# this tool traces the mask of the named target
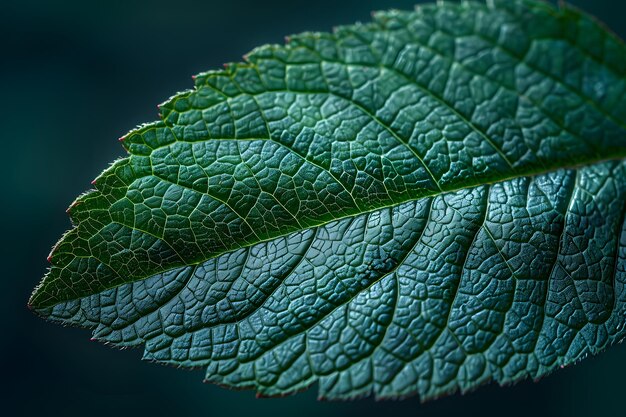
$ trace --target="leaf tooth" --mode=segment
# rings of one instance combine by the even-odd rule
[[[176,114],[190,109],[193,107],[193,103],[189,99],[191,94],[196,90],[188,89],[170,97],[166,100],[157,106],[161,114],[159,118],[167,124],[171,125],[177,123],[177,118]]]
[[[228,74],[222,69],[216,69],[214,70],[210,70],[202,72],[199,73],[195,75],[195,83],[196,87],[202,86],[207,84],[207,79],[212,77],[223,76],[227,76]]]
[[[266,58],[275,55],[277,49],[283,52],[287,52],[290,48],[289,44],[285,45],[286,44],[267,44],[256,47],[246,54],[244,56],[245,63],[234,64],[239,66],[244,65],[244,66],[255,65],[259,58]],[[289,38],[292,38],[296,35],[289,35]]]
[[[69,204],[71,205],[67,207],[66,212],[69,215],[71,215],[72,210],[77,206],[80,204],[80,200],[78,199]],[[91,184],[95,186],[96,179],[95,179],[91,181]]]
[[[171,130],[165,125],[163,121],[158,121],[141,125],[124,136],[124,140],[121,145],[132,155],[139,156],[149,156],[155,148],[167,145],[175,141],[175,138]]]
[[[85,205],[84,202],[92,198],[97,197],[98,191],[94,189],[86,192],[81,195],[67,208],[66,213],[68,214],[73,225],[79,224],[82,217],[86,214],[88,215],[90,204]],[[52,251],[54,253],[54,247]]]

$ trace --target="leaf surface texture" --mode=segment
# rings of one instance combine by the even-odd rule
[[[546,3],[520,0],[431,4],[413,10],[376,13],[372,23],[341,27],[331,33],[307,33],[290,37],[286,46],[261,46],[246,57],[246,62],[196,76],[194,89],[177,95],[161,105],[161,120],[131,131],[122,141],[130,156],[114,163],[95,182],[95,189],[78,198],[68,210],[75,225],[52,250],[50,270],[29,301],[37,313],[53,320],[93,328],[95,338],[120,346],[145,345],[144,358],[178,366],[207,368],[207,381],[238,388],[253,388],[263,395],[285,395],[318,383],[322,398],[345,399],[369,395],[387,399],[415,395],[428,399],[493,380],[504,383],[541,376],[619,341],[625,336],[626,304],[626,47],[593,19],[569,7],[556,9]]]

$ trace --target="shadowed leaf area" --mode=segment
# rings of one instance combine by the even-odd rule
[[[286,45],[260,46],[239,63],[197,75],[194,89],[176,95],[161,105],[161,119],[133,130],[122,139],[129,156],[114,163],[95,180],[94,189],[79,197],[68,210],[74,225],[51,251],[51,267],[28,304],[36,313],[53,321],[91,328],[96,339],[118,346],[143,346],[146,359],[177,366],[205,368],[207,381],[230,387],[255,389],[260,395],[285,395],[318,384],[320,398],[347,399],[365,396],[434,398],[457,390],[466,391],[492,380],[502,384],[543,375],[620,341],[626,333],[626,47],[594,19],[572,8],[533,1],[493,0],[420,6],[414,11],[376,12],[371,23],[340,27],[330,33],[306,33],[290,37]]]

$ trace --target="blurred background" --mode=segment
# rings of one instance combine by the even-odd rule
[[[366,400],[349,403],[317,402],[315,389],[285,399],[255,399],[253,391],[236,392],[201,383],[203,371],[183,371],[140,361],[141,350],[121,351],[89,340],[89,331],[50,324],[34,316],[26,307],[27,298],[46,270],[49,249],[70,225],[65,209],[112,160],[125,154],[116,139],[139,123],[156,119],[156,105],[177,91],[192,88],[191,75],[236,60],[257,45],[283,42],[284,35],[309,30],[329,31],[333,25],[369,20],[370,10],[393,8],[410,9],[416,1],[334,0],[298,1],[264,0],[193,1],[189,0],[139,2],[114,0],[105,2],[0,1],[0,108],[2,148],[0,171],[3,193],[0,201],[3,273],[0,279],[0,367],[0,414],[7,416],[115,416],[134,415],[209,416],[296,413],[301,417],[412,415],[423,417],[452,415],[475,416],[556,416],[623,415],[624,376],[626,372],[626,343],[577,365],[560,371],[537,383],[527,381],[512,387],[485,386],[473,393],[421,404],[416,400],[381,402]],[[599,17],[622,38],[626,37],[626,3],[609,0],[578,0],[570,2]]]

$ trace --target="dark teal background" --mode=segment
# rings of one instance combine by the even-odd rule
[[[620,345],[535,383],[528,381],[504,389],[490,384],[469,395],[457,395],[422,405],[416,400],[381,402],[366,400],[348,403],[317,402],[315,389],[288,398],[256,400],[252,391],[237,392],[201,383],[203,371],[182,371],[140,361],[141,350],[119,350],[89,341],[89,331],[46,323],[26,310],[26,299],[47,268],[46,257],[50,248],[70,225],[64,210],[89,184],[108,163],[124,154],[116,139],[138,124],[156,119],[156,105],[175,92],[192,87],[191,75],[236,60],[258,44],[283,42],[283,35],[308,30],[329,30],[333,25],[368,20],[370,9],[410,8],[415,1],[280,1],[226,0],[220,1],[160,0],[148,2],[110,1],[97,4],[83,1],[45,2],[26,1],[0,2],[0,118],[2,198],[0,206],[2,223],[2,272],[0,278],[0,364],[0,416],[99,416],[148,415],[191,416],[288,415],[325,417],[336,416],[507,416],[625,416],[626,345]],[[604,20],[622,39],[626,34],[626,2],[611,0],[581,0],[572,2]]]

